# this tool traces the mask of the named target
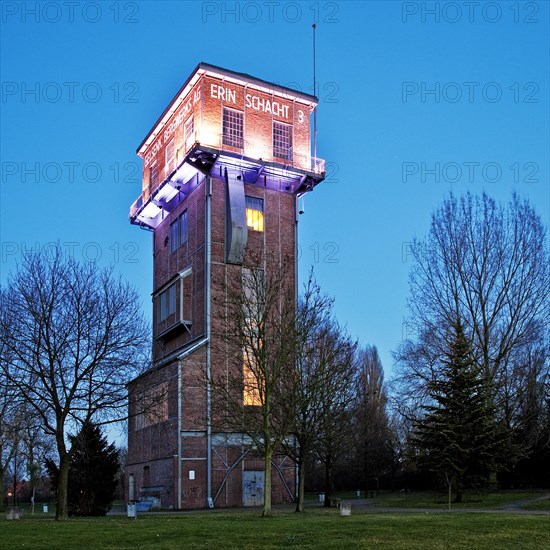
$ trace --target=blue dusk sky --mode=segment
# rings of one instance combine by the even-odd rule
[[[111,265],[138,288],[147,316],[151,316],[152,265],[151,234],[128,223],[129,206],[140,195],[141,162],[135,150],[195,66],[202,61],[312,93],[312,22],[317,22],[318,139],[317,155],[328,161],[327,179],[307,196],[299,225],[300,276],[303,283],[312,265],[323,290],[335,298],[335,315],[362,344],[376,344],[389,377],[393,368],[392,352],[403,338],[410,265],[407,255],[408,242],[427,233],[431,214],[449,193],[485,192],[505,203],[513,191],[529,198],[548,227],[549,219],[549,2],[374,2],[209,2],[33,2],[1,2],[1,148],[0,265],[2,285],[25,251],[58,241],[79,260],[99,259],[102,265]]]

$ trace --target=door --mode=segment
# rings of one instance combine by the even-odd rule
[[[243,506],[262,506],[264,502],[264,471],[243,471]]]

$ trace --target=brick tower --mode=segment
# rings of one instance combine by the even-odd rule
[[[130,402],[127,476],[129,500],[148,496],[158,498],[163,508],[181,509],[262,504],[261,483],[264,468],[261,458],[250,452],[243,434],[216,434],[211,421],[211,393],[204,375],[226,367],[229,358],[220,356],[212,328],[212,304],[220,290],[212,281],[240,282],[250,252],[294,259],[292,278],[297,285],[296,263],[298,198],[324,180],[324,162],[311,156],[310,116],[317,104],[316,97],[245,75],[200,62],[137,149],[143,161],[142,193],[130,209],[130,223],[149,229],[153,236],[153,364],[149,371],[129,384]],[[274,503],[292,499],[295,493],[295,467],[289,458],[279,457],[274,462],[272,497]],[[139,392],[150,396],[159,395],[153,411],[138,412]]]

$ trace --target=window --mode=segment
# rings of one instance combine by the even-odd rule
[[[188,238],[188,228],[187,211],[184,211],[170,226],[170,245],[171,253],[175,252],[178,248],[187,242]]]
[[[239,148],[243,148],[243,113],[232,109],[224,108],[223,111],[223,144],[226,145]]]
[[[263,308],[265,284],[264,271],[260,269],[243,268],[242,275],[243,295],[242,299],[244,330],[247,335],[248,345],[243,348],[243,404],[249,406],[258,406],[262,404],[261,388],[263,388],[263,379],[262,370],[257,358],[261,353],[263,345],[263,331],[261,330],[264,316]]]
[[[292,126],[274,121],[273,124],[273,155],[276,157],[288,160],[292,160],[293,156],[292,149]]]
[[[250,229],[257,231],[264,232],[264,216],[263,212],[264,210],[263,199],[247,196],[245,196],[246,213],[247,225]]]
[[[195,140],[194,129],[194,118],[192,114],[185,123],[184,130],[184,140],[186,150],[190,149],[193,144]]]
[[[157,340],[171,337],[174,333],[191,326],[192,322],[190,315],[192,312],[192,293],[191,282],[192,268],[190,266],[179,272],[163,286],[158,289],[153,295],[154,313],[154,332],[153,336]],[[184,313],[189,316],[184,319]]]
[[[169,287],[159,294],[158,299],[158,321],[161,322],[167,319],[170,315],[174,315],[176,311],[176,288],[175,284],[169,285]]]
[[[155,188],[158,184],[158,179],[159,177],[157,163],[155,160],[151,165],[149,170],[150,180],[150,186]]]
[[[262,405],[260,390],[260,373],[258,368],[256,359],[251,351],[245,349],[243,353],[243,404],[246,406],[260,406]]]
[[[140,390],[135,397],[138,412],[135,417],[135,422],[134,427],[136,431],[166,420],[168,419],[168,382],[161,382],[160,384]]]
[[[168,142],[165,151],[166,172],[166,176],[173,171],[175,167],[175,163],[176,159],[175,154],[175,142],[173,138]]]

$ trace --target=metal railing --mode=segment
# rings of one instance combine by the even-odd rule
[[[189,139],[182,149],[179,149],[176,154],[176,165],[183,159],[196,143],[201,143],[205,146],[219,151],[234,154],[239,154],[244,157],[254,158],[261,158],[267,161],[277,163],[282,165],[286,168],[293,168],[308,171],[318,175],[323,175],[326,170],[326,162],[324,159],[313,157],[307,154],[292,152],[292,159],[283,159],[274,157],[272,151],[267,153],[263,156],[259,157],[254,144],[244,139],[241,148],[223,144],[223,134],[218,134],[215,139],[217,139],[217,143],[209,143],[200,141],[200,136],[197,130],[195,134],[196,141],[190,142]],[[130,217],[134,217],[149,197],[155,193],[173,170],[173,166],[165,165],[160,168],[157,174],[157,183],[153,188],[150,183],[148,190],[143,192],[130,207]]]
[[[308,154],[292,152],[292,159],[285,159],[273,156],[273,151],[262,151],[261,157],[256,149],[256,145],[244,139],[241,147],[230,146],[223,143],[223,134],[216,135],[217,143],[212,143],[200,142],[206,146],[223,152],[236,153],[251,158],[261,158],[266,161],[278,163],[286,167],[290,167],[308,171],[320,175],[324,174],[326,170],[326,163],[324,159],[313,157]]]

